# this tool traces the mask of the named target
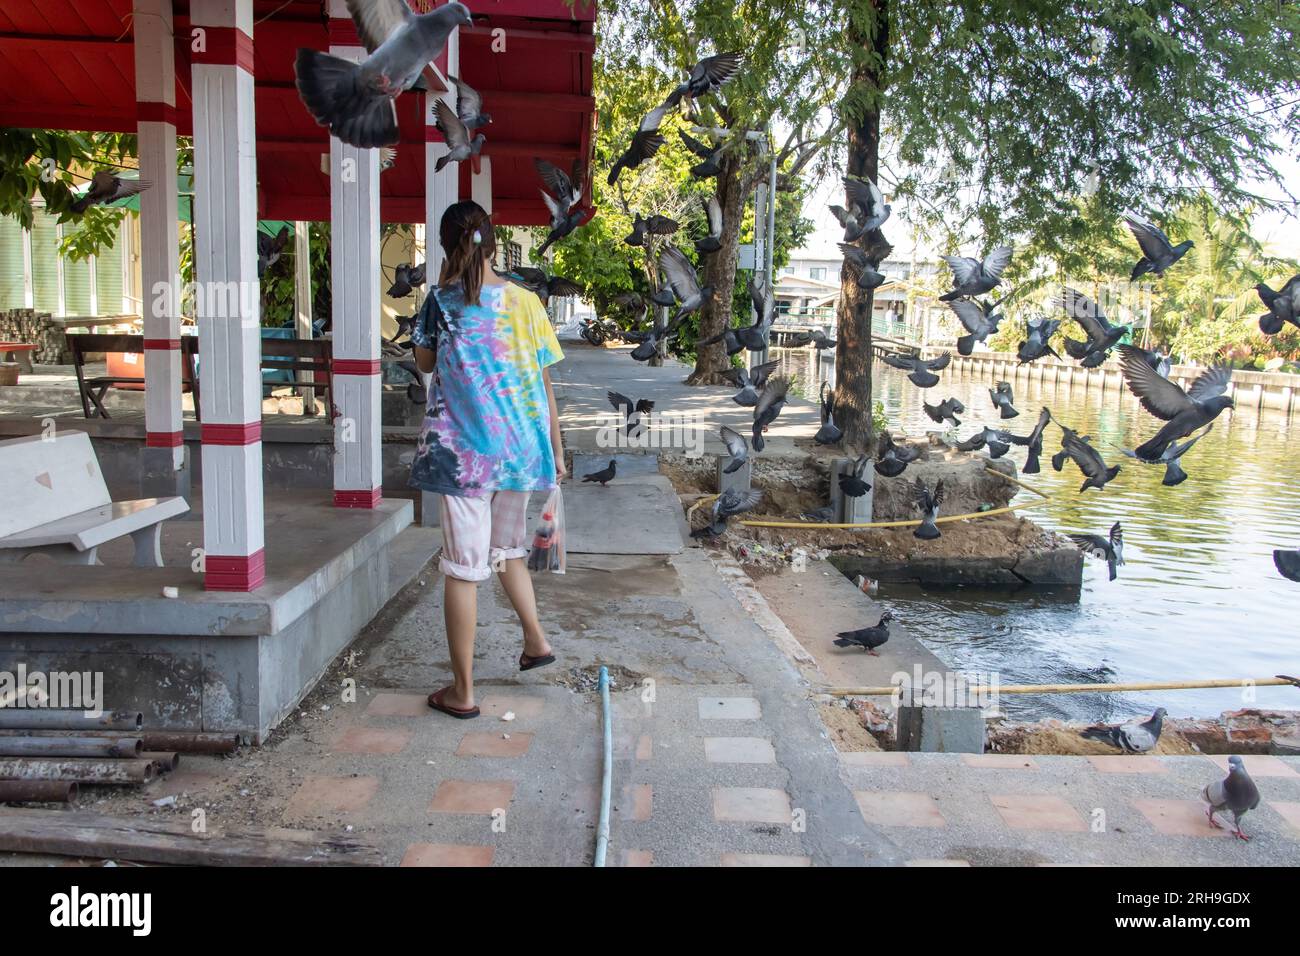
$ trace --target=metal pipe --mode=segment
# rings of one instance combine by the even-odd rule
[[[146,759],[32,758],[0,757],[0,779],[63,781],[110,784],[138,784],[150,782],[155,774],[155,762]]]
[[[612,715],[610,701],[608,672],[606,666],[602,665],[599,672],[599,689],[601,696],[603,715],[603,763],[601,787],[601,797],[594,867],[605,867],[610,831],[609,816],[610,812],[612,783]]]
[[[67,730],[78,731],[101,730],[138,731],[143,727],[143,716],[141,712],[124,711],[106,712],[96,717],[86,716],[86,712],[78,710],[61,710],[38,708],[7,708],[0,708],[0,729],[31,730]]]
[[[228,754],[236,751],[242,742],[238,734],[207,733],[201,732],[139,732],[107,730],[102,731],[26,730],[0,729],[0,739],[19,737],[62,738],[73,736],[105,740],[115,740],[127,738],[140,738],[146,749],[154,751],[175,751],[183,753]]]
[[[176,769],[179,765],[179,754],[174,752],[144,751],[139,755],[141,759],[150,760],[156,764],[159,769],[164,772],[168,772]]]
[[[78,784],[74,781],[20,780],[0,779],[0,803],[47,802],[58,802],[69,803],[76,801],[78,794]]]
[[[1246,686],[1300,686],[1300,679],[1280,675],[1269,678],[1211,679],[1174,681],[1154,681],[1119,683],[1010,685],[1002,686],[976,686],[965,689],[972,696],[984,693],[991,695],[1006,694],[1040,694],[1116,692],[1193,689],[1230,688]],[[850,688],[829,688],[817,693],[832,697],[865,696],[892,696],[900,690],[896,685]]]
[[[143,749],[142,740],[138,737],[61,736],[0,736],[0,756],[40,757],[111,758],[139,758]]]

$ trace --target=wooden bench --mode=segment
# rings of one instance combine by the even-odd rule
[[[62,563],[96,565],[98,546],[129,535],[135,544],[134,565],[140,567],[163,567],[160,542],[161,522],[190,510],[183,497],[152,498],[112,502],[88,434],[81,432],[59,431],[52,438],[36,435],[0,441],[0,497],[7,505],[0,509],[0,563],[16,563],[34,554],[45,554]]]
[[[22,372],[32,373],[34,369],[31,355],[36,349],[36,345],[25,343],[0,341],[0,362],[17,362]]]

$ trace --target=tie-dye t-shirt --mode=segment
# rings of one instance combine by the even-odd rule
[[[501,490],[518,491],[550,490],[555,484],[555,461],[550,439],[550,417],[542,370],[563,358],[556,335],[537,295],[511,283],[482,286],[479,306],[466,305],[461,288],[434,288],[414,324],[411,337],[416,346],[437,351],[436,362],[409,484],[422,490],[462,497],[482,497]],[[436,323],[432,301],[436,297],[444,325]]]

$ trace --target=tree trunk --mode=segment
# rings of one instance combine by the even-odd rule
[[[866,450],[874,439],[872,424],[872,329],[873,291],[859,288],[853,275],[842,269],[840,306],[837,313],[836,384],[837,424],[844,430],[844,444]],[[880,118],[879,99],[874,95],[860,119],[849,127],[846,172],[847,176],[877,181],[880,141]],[[876,11],[878,25],[874,37],[851,30],[850,43],[864,48],[861,64],[854,70],[853,83],[878,93],[882,89],[884,60],[888,47],[887,0],[869,0]],[[873,256],[884,239],[876,232],[860,240]]]
[[[725,153],[716,180],[716,195],[723,215],[723,230],[720,237],[721,249],[704,256],[702,285],[713,287],[711,296],[700,314],[699,339],[706,339],[718,334],[730,324],[741,223],[745,207],[746,191],[742,168],[749,151],[748,140],[738,150]],[[684,382],[689,385],[722,385],[724,381],[717,371],[731,366],[723,342],[697,347],[695,368]]]

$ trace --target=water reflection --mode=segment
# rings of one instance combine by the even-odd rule
[[[1300,587],[1279,577],[1272,564],[1273,548],[1300,546],[1299,424],[1279,413],[1249,409],[1223,415],[1183,462],[1191,477],[1177,488],[1162,487],[1163,467],[1144,466],[1123,457],[1114,446],[1132,447],[1154,434],[1157,424],[1122,387],[1093,388],[1013,381],[1020,417],[1004,424],[1021,433],[1029,431],[1041,406],[1092,439],[1110,464],[1121,463],[1123,472],[1101,492],[1077,493],[1083,479],[1071,463],[1058,475],[1047,460],[1059,446],[1059,429],[1048,427],[1042,474],[1028,479],[1054,497],[1050,504],[1031,510],[1035,521],[1060,531],[1104,533],[1116,519],[1124,524],[1126,565],[1115,582],[1107,582],[1104,564],[1089,561],[1080,599],[1034,590],[926,589],[903,585],[881,585],[880,598],[950,666],[999,673],[1003,683],[1126,681],[1253,677],[1300,673]],[[1238,689],[1004,698],[1003,709],[1019,717],[1111,718],[1165,706],[1174,714],[1212,715],[1243,706],[1300,708],[1300,690],[1260,687],[1252,703]],[[882,402],[890,424],[916,436],[936,427],[921,410],[922,394],[899,371],[876,364],[873,399]],[[965,438],[984,424],[1000,425],[987,391],[993,382],[986,377],[947,371],[940,385],[923,394],[933,404],[952,395],[968,406],[960,433]],[[813,398],[821,380],[833,381],[833,355],[801,350],[772,350],[785,372],[797,373],[797,391]],[[1013,449],[1010,457],[1022,464],[1024,450]]]

